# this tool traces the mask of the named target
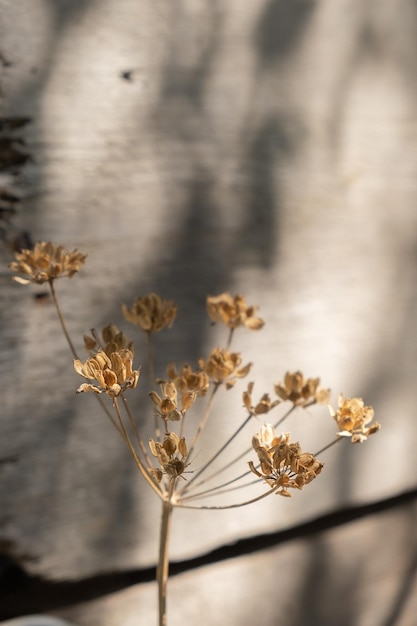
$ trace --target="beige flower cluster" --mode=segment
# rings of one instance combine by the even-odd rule
[[[183,437],[180,438],[175,432],[166,433],[162,443],[161,443],[150,438],[149,444],[152,455],[157,458],[160,468],[152,468],[152,473],[160,483],[165,473],[171,478],[176,478],[182,475],[186,468],[186,458],[188,454],[188,450],[185,438]]]
[[[101,336],[102,334],[102,341],[98,338],[96,333],[92,330],[92,336],[88,335],[84,335],[84,345],[88,353],[101,349],[110,357],[113,352],[117,352],[123,349],[127,349],[134,353],[133,345],[133,341],[128,339],[124,333],[118,329],[117,325],[111,324],[102,329]]]
[[[19,276],[13,276],[13,280],[22,284],[35,283],[42,284],[46,282],[50,282],[59,277],[66,277],[70,278],[79,271],[84,264],[86,259],[86,255],[79,252],[76,249],[70,252],[62,246],[57,246],[49,242],[37,242],[32,250],[25,249],[15,254],[16,261],[10,263],[9,266]]]
[[[293,373],[287,372],[284,379],[284,383],[279,383],[275,385],[275,392],[283,401],[289,401],[298,406],[306,406],[316,402],[324,404],[328,404],[330,397],[330,391],[326,389],[319,389],[320,378],[307,378],[299,371]]]
[[[336,422],[339,428],[338,436],[345,437],[350,437],[352,443],[362,443],[371,435],[377,432],[380,428],[380,424],[376,422],[371,423],[374,416],[374,409],[370,406],[365,406],[364,402],[362,398],[345,398],[341,393],[338,402],[338,408],[336,412],[331,406],[330,411]]]
[[[84,363],[77,359],[74,362],[74,368],[77,373],[86,379],[95,381],[99,384],[84,383],[77,389],[77,393],[91,391],[99,394],[106,393],[109,397],[114,398],[118,396],[128,388],[135,388],[139,379],[139,370],[132,370],[133,354],[129,349],[124,349],[111,353],[110,358],[103,350],[98,352]]]
[[[251,363],[241,367],[242,359],[240,353],[232,353],[224,349],[216,348],[211,351],[207,360],[199,359],[199,365],[202,371],[206,373],[211,381],[218,385],[225,384],[226,388],[229,389],[234,386],[238,379],[245,377],[249,372],[252,365]]]
[[[232,296],[228,293],[223,293],[216,296],[211,296],[207,297],[207,311],[209,316],[214,323],[222,323],[232,329],[242,326],[252,330],[258,330],[262,328],[264,324],[263,320],[255,315],[257,307],[247,305],[244,297],[240,295]]]
[[[152,292],[134,300],[131,308],[129,308],[123,303],[122,308],[123,314],[126,320],[137,326],[147,333],[151,333],[158,332],[167,327],[171,328],[177,313],[177,308],[171,300],[166,300],[157,294]]]
[[[117,428],[124,438],[141,472],[157,493],[164,498],[172,498],[171,488],[183,473],[208,418],[216,392],[221,386],[230,389],[250,372],[253,363],[243,364],[242,354],[229,350],[235,328],[243,327],[252,330],[260,330],[265,323],[257,314],[257,306],[248,306],[243,296],[226,293],[207,297],[206,304],[208,316],[212,322],[222,324],[230,330],[226,347],[213,349],[206,359],[200,357],[196,371],[187,363],[180,369],[172,362],[166,368],[166,379],[157,379],[153,373],[153,358],[152,335],[166,328],[171,328],[176,318],[177,308],[173,301],[152,292],[135,299],[130,307],[121,305],[125,319],[147,333],[150,380],[159,382],[160,391],[151,390],[149,394],[155,413],[155,439],[150,439],[149,445],[152,456],[157,459],[159,467],[154,468],[123,394],[128,389],[136,389],[141,371],[133,368],[134,345],[114,323],[104,327],[100,336],[94,331],[84,337],[84,345],[90,356],[84,362],[75,358],[74,369],[81,376],[89,381],[80,385],[77,391],[104,394],[110,397],[117,415]],[[340,394],[336,411],[330,404],[330,390],[320,387],[320,378],[307,378],[299,371],[285,373],[284,381],[274,385],[277,399],[272,399],[268,393],[262,393],[257,401],[253,399],[254,382],[249,382],[243,394],[243,405],[249,413],[245,421],[204,467],[196,472],[199,477],[224,450],[246,424],[268,413],[283,402],[291,403],[291,408],[277,421],[275,428],[296,408],[305,408],[317,403],[327,405],[331,415],[337,424],[338,432],[334,441],[322,448],[321,453],[343,437],[350,438],[352,443],[361,443],[380,429],[379,423],[373,420],[375,411],[360,398],[346,398]],[[257,463],[249,462],[250,471],[268,484],[272,492],[289,497],[291,489],[301,489],[319,475],[324,465],[311,452],[303,452],[300,443],[290,441],[289,433],[275,434],[273,425],[265,424],[252,439],[252,446],[258,457]],[[75,250],[71,251],[49,242],[38,242],[33,249],[16,253],[15,260],[8,266],[17,274],[11,278],[22,284],[35,283],[49,283],[63,331],[76,358],[77,354],[69,336],[55,293],[53,282],[58,277],[72,277],[85,263],[86,255]],[[190,449],[182,435],[184,417],[198,399],[207,396],[206,406],[197,422]],[[168,422],[180,422],[179,434],[168,429]],[[118,400],[120,395],[128,424],[126,429]],[[165,475],[169,489],[164,492],[160,483]],[[158,425],[158,417],[163,420],[165,429],[162,436]],[[195,475],[186,484],[203,484],[204,480],[195,481]],[[188,492],[188,485],[178,492],[184,494]],[[225,468],[229,468],[234,462],[226,461]],[[139,446],[137,454],[133,441]],[[128,429],[134,434],[131,440]]]
[[[264,480],[277,494],[288,497],[292,496],[289,489],[302,489],[304,485],[309,483],[321,473],[323,464],[316,459],[312,453],[303,452],[299,443],[290,443],[290,433],[285,433],[275,437],[273,425],[267,424],[253,437],[252,445],[259,458],[259,470],[251,460],[248,465],[253,473]]]

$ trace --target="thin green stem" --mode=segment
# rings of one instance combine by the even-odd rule
[[[159,617],[159,626],[167,626],[167,587],[169,572],[169,542],[171,526],[172,513],[173,509],[172,498],[175,486],[176,478],[171,478],[169,486],[168,496],[162,503],[162,510],[160,532],[159,557],[157,571],[158,595]]]

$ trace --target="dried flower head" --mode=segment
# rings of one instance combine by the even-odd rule
[[[168,378],[176,387],[178,391],[183,392],[193,391],[200,396],[204,396],[209,388],[209,378],[206,372],[199,370],[193,371],[190,365],[185,364],[178,373],[175,363],[169,363],[166,370]]]
[[[109,357],[105,352],[101,350],[83,363],[77,359],[74,362],[74,368],[77,373],[85,378],[98,382],[98,386],[88,383],[84,383],[77,389],[77,393],[81,392],[92,391],[99,394],[105,392],[108,396],[113,398],[118,396],[128,388],[135,388],[139,378],[139,370],[132,370],[133,359],[133,355],[131,351],[127,349],[123,349],[112,353]]]
[[[265,393],[255,405],[253,405],[252,394],[254,383],[250,382],[248,385],[247,389],[243,394],[243,402],[245,407],[251,414],[256,416],[267,413],[280,403],[280,400],[271,401],[269,394]]]
[[[188,450],[185,438],[183,437],[180,438],[175,432],[166,433],[162,443],[155,441],[151,438],[149,440],[149,445],[152,455],[157,458],[160,468],[153,468],[152,472],[156,479],[160,482],[162,478],[163,474],[167,474],[169,478],[176,478],[184,473],[186,466],[186,458],[188,454]]]
[[[177,309],[172,300],[166,300],[157,294],[152,292],[135,299],[130,310],[126,305],[122,304],[122,309],[125,319],[148,333],[157,332],[167,327],[171,328],[177,313]]]
[[[214,348],[210,354],[207,360],[199,359],[199,366],[215,384],[224,384],[228,390],[236,383],[237,379],[245,377],[249,372],[252,364],[250,363],[241,368],[242,356],[238,353],[230,353],[224,349]]]
[[[323,464],[316,459],[312,453],[303,452],[299,443],[290,443],[290,436],[288,432],[275,437],[273,425],[267,424],[253,437],[252,445],[258,456],[259,462],[259,469],[257,469],[252,461],[249,462],[249,467],[254,474],[264,480],[278,494],[287,497],[291,496],[289,489],[294,488],[300,490],[318,476],[322,470]]]
[[[156,391],[151,391],[149,395],[156,408],[158,414],[163,420],[179,421],[184,415],[186,409],[182,408],[182,411],[178,405],[178,394],[177,389],[173,382],[165,382],[161,384],[161,397]]]
[[[12,279],[21,284],[35,283],[42,284],[46,282],[50,282],[59,277],[67,277],[71,278],[84,264],[86,259],[86,255],[79,252],[76,249],[70,252],[62,246],[57,246],[49,242],[37,242],[32,250],[26,249],[15,253],[16,261],[10,263],[9,266],[13,271],[24,276],[13,276]]]
[[[284,401],[289,400],[295,405],[302,406],[306,406],[315,402],[327,404],[329,402],[330,392],[329,390],[319,388],[320,378],[312,378],[306,379],[300,371],[293,373],[287,372],[284,380],[284,384],[280,383],[275,385],[275,393]]]
[[[99,349],[103,350],[109,357],[114,352],[124,349],[128,349],[134,354],[133,344],[132,340],[129,340],[123,332],[119,330],[117,326],[112,324],[103,328],[101,333],[102,337],[102,341],[99,340],[95,331],[92,331],[92,336],[86,335],[84,337],[84,345],[87,351],[90,352]]]
[[[242,326],[252,330],[257,330],[262,328],[264,324],[263,320],[255,316],[258,307],[247,306],[244,296],[238,295],[232,297],[229,293],[223,293],[216,296],[209,296],[206,301],[208,314],[212,321],[222,323],[232,329]]]
[[[369,435],[376,433],[380,428],[380,424],[376,422],[371,423],[374,416],[374,409],[370,406],[365,406],[362,398],[345,398],[341,393],[338,402],[338,410],[334,411],[330,406],[330,412],[336,421],[339,428],[338,436],[350,437],[352,443],[361,443],[365,441]]]

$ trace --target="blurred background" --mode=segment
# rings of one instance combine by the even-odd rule
[[[157,371],[161,376],[168,361],[193,363],[225,338],[220,329],[211,327],[205,314],[205,297],[225,291],[244,294],[267,323],[261,333],[237,333],[234,347],[254,364],[255,395],[270,391],[288,370],[300,369],[339,395],[359,396],[374,406],[382,431],[361,446],[342,445],[326,453],[324,475],[290,500],[275,497],[239,511],[178,511],[174,517],[171,555],[180,573],[171,580],[169,600],[171,626],[187,623],[278,626],[415,626],[417,550],[416,517],[417,430],[415,426],[417,222],[417,115],[416,111],[417,5],[415,0],[251,0],[0,0],[0,195],[1,221],[0,360],[2,388],[0,431],[0,621],[31,612],[51,612],[83,626],[125,626],[156,623],[156,590],[152,579],[157,553],[159,503],[141,481],[131,458],[92,398],[74,396],[79,381],[44,288],[11,284],[7,267],[14,249],[28,241],[49,240],[88,253],[87,267],[71,281],[59,282],[58,289],[71,333],[80,351],[84,333],[113,322],[135,339],[137,363],[145,360],[146,343],[123,319],[120,306],[151,290],[175,300],[180,311],[174,330],[157,336]],[[244,417],[241,398],[246,381],[223,397],[207,445],[232,431]],[[320,409],[309,414],[309,444],[317,449],[333,436],[334,425],[320,418]],[[143,433],[147,438],[149,405],[139,389],[131,402]],[[207,564],[197,560],[214,551]]]

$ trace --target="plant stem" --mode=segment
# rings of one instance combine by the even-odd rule
[[[200,436],[203,431],[208,417],[215,397],[217,391],[220,386],[220,383],[215,383],[212,389],[212,393],[207,402],[205,410],[202,416],[201,416],[197,430],[191,442],[188,452],[187,459],[190,459],[193,451]]]
[[[53,300],[57,313],[61,326],[63,332],[68,344],[74,358],[78,360],[78,356],[74,346],[68,332],[65,322],[54,287],[53,280],[49,280],[49,284]]]
[[[153,337],[152,330],[147,332],[148,362],[148,367],[150,382],[150,389],[153,389],[155,384],[155,367],[154,358]],[[161,441],[161,432],[159,424],[159,418],[155,413],[154,419],[155,437],[157,441]]]
[[[150,486],[157,494],[161,499],[161,490],[158,484],[152,479],[139,457],[131,441],[125,426],[123,420],[117,400],[117,398],[113,398],[113,406],[117,415],[120,427],[120,431],[124,440],[125,441],[134,460],[140,472]]]
[[[60,306],[59,301],[54,288],[53,280],[49,280],[49,285],[51,292],[52,297],[61,327],[71,352],[73,356],[77,361],[79,358],[66,326],[65,320]],[[115,428],[121,433],[120,429],[117,423],[105,405],[101,397],[95,394],[94,395],[95,399],[96,398],[107,417]]]
[[[343,437],[339,437],[320,449],[319,451],[314,453],[314,457],[315,455],[316,457],[321,454],[325,451],[329,449],[331,447],[336,444],[343,439]]]
[[[170,480],[168,496],[162,503],[162,511],[160,531],[159,557],[157,571],[158,594],[159,616],[159,626],[167,626],[167,586],[169,571],[169,543],[173,506],[171,501],[176,479],[174,478]]]

